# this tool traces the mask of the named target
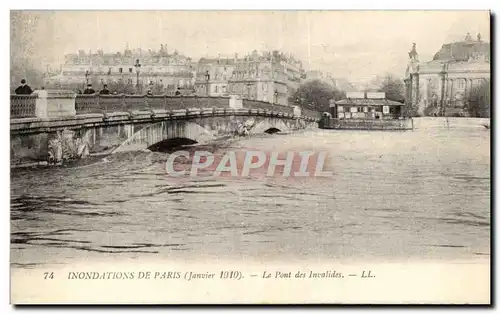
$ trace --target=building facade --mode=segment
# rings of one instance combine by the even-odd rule
[[[305,72],[302,67],[302,63],[294,59],[291,55],[287,56],[277,51],[260,53],[253,51],[252,53],[237,61],[228,85],[229,94],[234,95],[238,95],[242,98],[257,100],[279,104],[288,105],[288,98],[298,89],[300,84],[305,77]]]
[[[467,100],[472,90],[486,80],[490,79],[490,43],[483,41],[479,33],[475,40],[468,33],[463,41],[445,44],[434,56],[432,61],[420,63],[415,43],[409,53],[409,60],[405,75],[405,103],[411,105],[417,105],[420,114],[451,114],[459,111],[463,112],[467,105]]]
[[[237,55],[233,58],[221,58],[220,57],[214,59],[202,58],[198,61],[196,68],[196,78],[194,87],[196,95],[201,96],[229,96],[229,81],[235,68],[237,61]]]
[[[166,46],[161,45],[160,51],[142,51],[141,49],[131,50],[127,48],[122,52],[106,54],[101,50],[96,53],[80,51],[76,54],[69,54],[65,56],[65,62],[59,74],[45,78],[44,86],[61,88],[84,89],[87,83],[93,84],[95,90],[100,90],[105,83],[111,91],[118,90],[126,93],[145,92],[147,88],[153,90],[155,94],[176,94],[180,90],[192,90],[198,96],[223,96],[238,95],[242,98],[264,101],[287,105],[289,97],[295,92],[306,78],[306,74],[301,62],[297,60],[290,54],[286,55],[278,51],[258,53],[256,50],[240,59],[237,54],[230,58],[201,58],[197,63],[193,63],[190,58],[176,52],[168,53]]]
[[[118,84],[123,86],[138,87],[142,90],[146,88],[159,87],[164,89],[181,88],[193,88],[195,80],[195,69],[191,63],[191,59],[175,51],[169,55],[166,46],[161,45],[160,51],[144,51],[140,49],[131,50],[127,48],[122,52],[105,54],[101,49],[96,53],[80,51],[76,54],[69,54],[65,56],[65,63],[62,67],[60,74],[46,78],[45,85],[57,85],[65,87],[74,86],[84,86],[88,83],[92,83],[97,89],[106,84]]]

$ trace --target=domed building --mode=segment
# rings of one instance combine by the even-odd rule
[[[473,88],[490,78],[490,43],[483,41],[479,33],[474,40],[468,32],[463,41],[444,44],[434,56],[432,61],[420,63],[415,43],[409,53],[409,60],[405,75],[405,103],[411,105],[418,105],[418,113],[423,114],[443,114],[447,116],[466,112],[467,100]]]

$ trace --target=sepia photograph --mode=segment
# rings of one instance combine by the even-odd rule
[[[490,304],[491,222],[491,67],[492,61],[491,12],[486,10],[466,11],[345,11],[257,10],[252,11],[42,10],[10,10],[10,300],[12,304],[481,304]]]

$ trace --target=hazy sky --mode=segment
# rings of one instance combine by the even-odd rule
[[[490,34],[489,13],[484,11],[288,11],[84,11],[45,11],[25,12],[12,22],[11,56],[27,56],[37,64],[48,62],[53,63],[61,62],[65,53],[102,49],[106,52],[123,50],[126,43],[132,48],[159,49],[160,44],[167,44],[169,51],[176,49],[196,60],[203,56],[231,55],[237,52],[240,56],[253,50],[276,49],[292,53],[308,66],[325,71],[331,71],[335,77],[343,77],[355,82],[368,81],[373,77],[388,72],[403,76],[412,42],[416,43],[421,60],[430,60],[442,44],[463,39],[466,32],[470,32],[474,39],[479,31],[484,39],[489,41]]]

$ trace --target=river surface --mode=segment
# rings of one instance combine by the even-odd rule
[[[11,263],[13,267],[35,267],[39,265],[66,264],[87,259],[132,259],[144,256],[172,259],[234,258],[241,259],[355,259],[406,260],[472,258],[490,255],[490,132],[482,127],[417,130],[413,132],[313,131],[258,136],[212,145],[208,148],[219,156],[230,150],[319,151],[329,152],[327,166],[333,173],[332,177],[289,179],[280,177],[226,178],[195,177],[182,180],[169,177],[164,170],[168,154],[160,152],[136,152],[89,158],[67,166],[47,168],[11,169]]]

